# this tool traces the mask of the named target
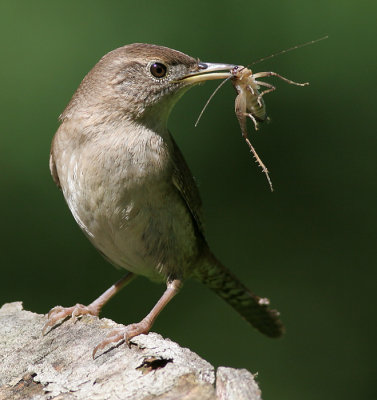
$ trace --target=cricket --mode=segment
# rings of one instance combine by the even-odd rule
[[[289,48],[260,59],[252,63],[245,67],[240,65],[235,66],[231,72],[230,76],[220,83],[211,95],[202,110],[194,126],[196,126],[209,103],[220,88],[229,80],[230,80],[237,94],[235,101],[235,113],[239,123],[242,135],[246,142],[253,156],[265,175],[269,184],[271,191],[273,191],[272,182],[270,178],[268,169],[262,161],[248,137],[247,126],[247,117],[252,121],[256,132],[259,128],[259,123],[269,120],[266,112],[266,108],[263,96],[268,93],[275,91],[276,87],[269,83],[258,80],[267,77],[276,77],[290,84],[298,86],[308,86],[309,82],[299,83],[291,80],[275,72],[260,72],[254,73],[248,67],[256,64],[281,54],[327,39],[328,35],[324,37]],[[261,86],[267,88],[261,92]]]

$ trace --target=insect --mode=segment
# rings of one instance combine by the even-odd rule
[[[259,122],[268,121],[265,104],[263,98],[264,95],[277,89],[276,87],[269,83],[257,80],[260,78],[275,76],[290,84],[298,86],[308,86],[308,82],[302,83],[298,83],[288,79],[274,72],[258,72],[254,74],[251,70],[246,67],[238,65],[231,70],[230,76],[218,85],[204,106],[194,126],[196,126],[209,103],[220,88],[229,80],[230,80],[237,93],[235,101],[235,111],[241,130],[243,136],[259,166],[265,174],[272,192],[273,188],[268,169],[262,161],[248,138],[247,129],[247,117],[251,119],[254,125],[255,130],[259,130]],[[283,50],[279,52],[260,59],[250,65],[255,64],[276,56],[317,42],[328,38],[327,36]],[[260,92],[261,86],[268,88]]]
[[[298,83],[290,80],[274,72],[261,72],[253,74],[251,70],[242,66],[235,66],[231,72],[230,80],[237,93],[235,101],[235,111],[241,130],[242,134],[254,157],[265,174],[270,186],[271,191],[274,191],[268,170],[258,155],[255,149],[252,145],[248,137],[246,119],[248,116],[252,121],[256,130],[260,129],[258,123],[268,120],[266,109],[263,97],[266,94],[276,90],[276,87],[268,83],[257,80],[259,78],[273,76],[278,77],[288,83],[300,86],[305,86],[309,84],[308,82],[302,83]],[[265,91],[259,92],[261,86],[267,87]]]

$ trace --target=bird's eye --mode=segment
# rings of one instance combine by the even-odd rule
[[[156,62],[152,64],[150,68],[150,71],[154,77],[158,78],[162,78],[166,75],[167,69],[167,68],[164,64],[157,62]]]

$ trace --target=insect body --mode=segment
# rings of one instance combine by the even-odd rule
[[[249,117],[253,121],[256,131],[259,127],[257,122],[262,122],[268,119],[265,106],[262,96],[277,89],[275,87],[268,83],[256,80],[261,77],[276,76],[288,83],[300,86],[305,86],[309,84],[308,82],[304,83],[298,83],[290,80],[274,72],[261,72],[253,74],[251,70],[242,66],[236,66],[232,71],[231,81],[238,95],[237,95],[235,103],[235,109],[237,117],[240,123],[243,135],[246,131],[246,117]],[[260,93],[260,85],[268,88]]]
[[[232,71],[232,76],[231,81],[237,93],[237,96],[235,102],[235,112],[240,124],[243,136],[246,137],[246,117],[249,117],[253,121],[256,131],[259,127],[258,122],[266,121],[267,117],[265,105],[262,97],[259,92],[260,84],[255,79],[251,70],[242,66],[236,66]]]
[[[231,72],[230,80],[237,93],[235,101],[235,112],[240,125],[242,135],[247,143],[253,155],[265,174],[272,190],[272,183],[269,176],[268,170],[256,152],[249,139],[247,133],[247,116],[251,119],[257,131],[259,127],[258,123],[267,120],[266,108],[262,97],[267,93],[274,91],[276,88],[272,85],[268,83],[256,80],[261,77],[276,76],[288,83],[300,86],[305,86],[309,83],[298,83],[290,80],[274,72],[261,72],[253,74],[251,70],[242,66],[235,66]],[[266,90],[260,92],[260,86],[266,87]]]
[[[259,157],[247,136],[247,116],[251,119],[257,131],[259,127],[259,123],[268,120],[266,109],[263,98],[264,95],[277,89],[271,84],[257,80],[260,78],[275,76],[290,84],[301,86],[305,86],[310,83],[298,83],[288,79],[274,72],[260,72],[253,74],[251,70],[246,67],[238,65],[234,67],[231,71],[229,76],[216,88],[204,106],[195,124],[196,127],[209,102],[218,91],[229,79],[238,94],[235,100],[235,112],[241,129],[242,135],[247,143],[254,157],[265,174],[269,183],[272,192],[272,185],[267,168]],[[262,58],[249,65],[253,65],[276,56],[317,42],[328,38],[325,35],[324,37],[289,48]],[[267,88],[260,92],[260,86]]]

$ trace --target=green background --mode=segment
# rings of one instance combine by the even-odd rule
[[[265,178],[254,162],[243,139],[233,110],[235,94],[230,84],[223,87],[210,104],[198,127],[194,128],[196,117],[217,83],[211,82],[192,90],[179,102],[168,124],[198,181],[204,204],[208,240],[215,254],[258,294],[269,297],[282,314],[288,332],[282,340],[270,340],[251,329],[234,311],[199,283],[188,281],[182,291],[159,317],[154,330],[191,349],[215,365],[242,367],[258,373],[264,399],[375,399],[376,329],[376,165],[376,20],[377,6],[375,1],[189,1],[2,1],[0,5],[0,81],[0,178],[1,262],[0,303],[23,300],[27,309],[43,313],[56,304],[71,305],[77,302],[88,304],[122,274],[104,261],[79,230],[49,174],[48,161],[50,142],[58,126],[57,118],[83,77],[104,53],[125,44],[135,42],[156,43],[180,50],[204,61],[248,64],[266,55],[328,34],[327,40],[254,66],[255,71],[273,70],[296,81],[310,81],[310,87],[300,88],[272,79],[279,89],[265,98],[271,121],[256,134],[249,124],[253,144],[270,170],[275,192],[271,193]],[[123,323],[136,322],[144,316],[164,289],[140,277],[106,306],[102,315]]]

